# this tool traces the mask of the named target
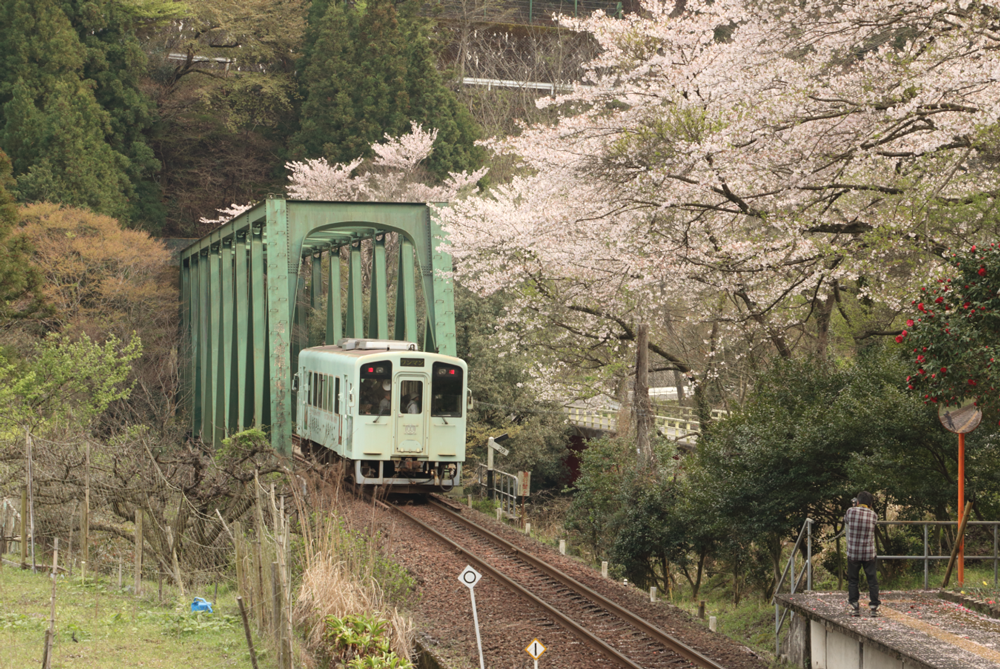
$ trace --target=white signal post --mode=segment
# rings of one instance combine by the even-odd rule
[[[485,669],[478,619],[474,590],[475,585],[481,580],[482,575],[469,565],[460,574],[458,578],[461,583],[469,588],[470,592],[479,657],[480,669]]]
[[[541,644],[536,637],[524,650],[533,658],[535,669],[538,669],[538,659],[544,654],[546,650],[545,646]]]

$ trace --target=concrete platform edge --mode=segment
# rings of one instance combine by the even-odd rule
[[[819,620],[829,630],[833,630],[859,642],[873,647],[888,655],[900,660],[906,664],[908,668],[919,669],[938,669],[901,650],[882,643],[819,615],[814,611],[801,606],[787,600],[781,595],[777,595],[774,600],[779,604],[804,617],[808,620]],[[786,618],[785,626],[789,624]]]

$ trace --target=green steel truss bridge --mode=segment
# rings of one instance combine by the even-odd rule
[[[193,433],[209,443],[219,443],[226,435],[251,427],[270,430],[272,448],[283,455],[291,454],[294,402],[291,383],[298,352],[309,345],[335,344],[342,338],[390,338],[418,343],[417,270],[424,304],[423,350],[456,355],[452,257],[442,249],[443,234],[430,207],[422,203],[387,203],[298,201],[271,197],[186,248],[180,255],[182,358],[182,380]],[[391,232],[398,235],[399,258],[395,287],[394,331],[389,331],[389,284],[387,275],[386,238]],[[306,317],[318,304],[326,287],[326,326],[323,341],[309,341]],[[347,258],[347,291],[342,293],[342,248]],[[370,300],[366,324],[363,306],[365,273]],[[369,272],[363,272],[362,243],[371,259]],[[328,265],[325,279],[322,259]]]

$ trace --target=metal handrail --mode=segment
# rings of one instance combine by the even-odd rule
[[[933,526],[958,526],[958,521],[878,521],[876,526],[903,525],[918,525],[923,526],[923,555],[909,556],[877,555],[877,559],[886,560],[924,560],[924,589],[929,589],[929,565],[932,560],[951,560],[949,555],[929,555],[929,536],[928,527]],[[1000,521],[968,521],[967,525],[993,526],[993,555],[975,556],[964,555],[964,560],[992,560],[994,564],[994,588],[998,583],[998,567],[1000,567],[1000,534],[997,529],[1000,525]]]
[[[778,655],[780,651],[780,632],[789,609],[779,610],[783,608],[776,600],[786,576],[790,573],[790,594],[794,594],[797,586],[801,581],[802,573],[798,579],[795,578],[795,558],[804,537],[807,543],[807,555],[804,573],[807,581],[806,590],[812,590],[812,526],[814,522],[811,518],[806,518],[800,531],[791,553],[790,557],[776,585],[772,599],[775,606],[775,654]]]

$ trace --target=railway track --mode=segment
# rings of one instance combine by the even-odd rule
[[[479,570],[545,611],[550,618],[616,665],[633,669],[679,669],[685,667],[708,669],[724,669],[721,665],[614,602],[515,545],[477,525],[443,503],[431,498],[428,504],[416,507],[384,506],[402,515],[463,555]]]

